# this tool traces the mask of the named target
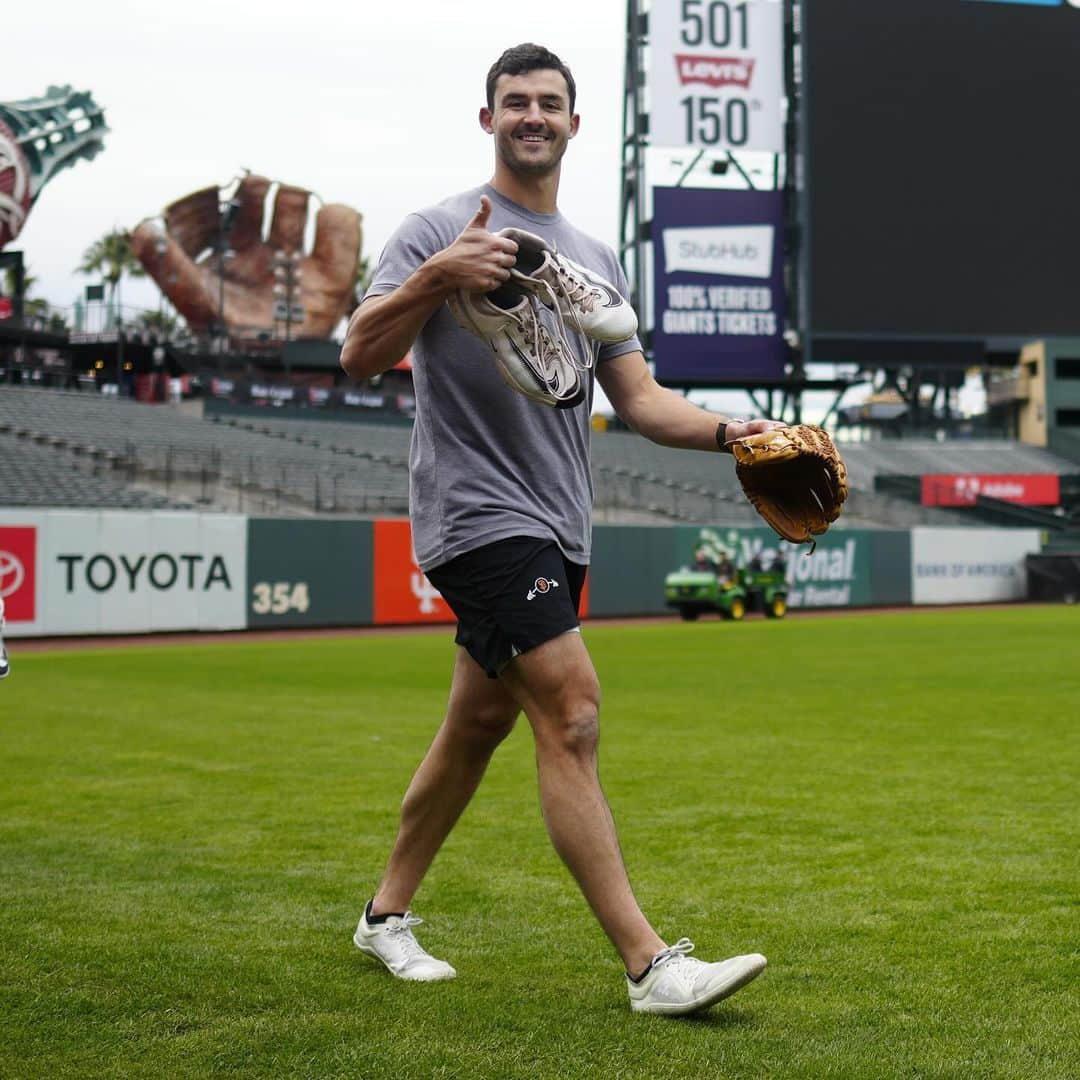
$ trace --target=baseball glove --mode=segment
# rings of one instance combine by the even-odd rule
[[[848,491],[846,467],[829,435],[819,427],[808,424],[774,429],[733,441],[730,445],[736,461],[736,474],[748,499],[763,518],[781,537],[793,543],[816,543],[814,537],[824,533],[839,516]]]

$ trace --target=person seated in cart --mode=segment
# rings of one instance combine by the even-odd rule
[[[717,573],[717,565],[708,550],[704,547],[700,547],[695,550],[693,568],[695,571]]]
[[[737,569],[729,554],[724,551],[716,565],[716,574],[721,582],[729,582],[734,583],[737,578]]]

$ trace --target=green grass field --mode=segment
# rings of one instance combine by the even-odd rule
[[[602,772],[640,902],[668,940],[690,935],[705,959],[758,949],[771,960],[764,977],[702,1017],[683,1021],[630,1014],[619,965],[547,841],[537,807],[530,734],[519,725],[417,897],[422,942],[459,969],[454,983],[401,984],[351,946],[352,929],[389,848],[401,794],[441,715],[452,651],[446,634],[42,653],[13,652],[13,676],[0,687],[4,779],[0,793],[0,1077],[354,1077],[358,1078],[1071,1077],[1080,1076],[1078,868],[1079,611],[1068,608],[1027,608],[745,622],[588,627],[586,637],[604,682]]]

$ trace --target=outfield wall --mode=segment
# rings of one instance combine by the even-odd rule
[[[0,592],[7,606],[7,633],[10,637],[317,626],[400,625],[453,622],[449,609],[416,565],[406,520],[275,519],[182,512],[36,510],[0,509]],[[793,609],[994,602],[1025,599],[1027,591],[1025,556],[1041,550],[1041,534],[1033,529],[916,529],[910,530],[835,529],[822,538],[811,555],[806,548],[788,551],[789,606]],[[698,526],[599,526],[595,526],[593,563],[583,600],[583,614],[602,617],[663,614],[662,582],[666,572],[689,563],[702,531]],[[744,563],[757,554],[768,567],[779,544],[771,529],[714,527],[711,532]]]

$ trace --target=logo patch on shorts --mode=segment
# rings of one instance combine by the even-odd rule
[[[528,591],[526,599],[530,601],[538,595],[542,595],[548,593],[551,589],[560,587],[556,580],[543,577],[538,577],[535,581],[532,588]]]

